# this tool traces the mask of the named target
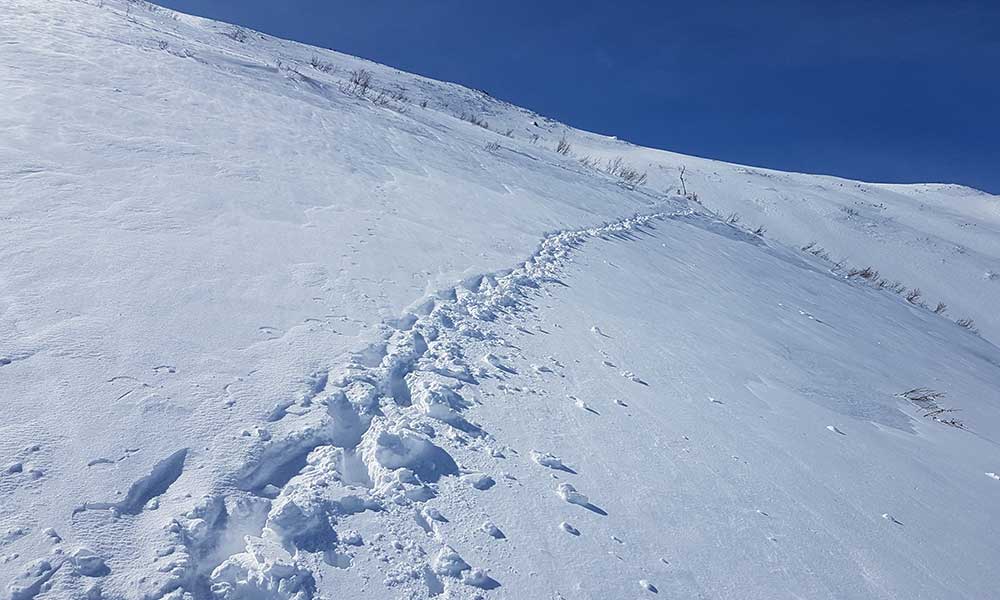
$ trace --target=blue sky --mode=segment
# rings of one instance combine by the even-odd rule
[[[639,144],[742,163],[796,171],[827,173],[866,180],[957,182],[1000,194],[1000,1],[870,1],[774,0],[765,2],[556,0],[472,2],[465,0],[157,0],[165,6],[356,55],[413,72],[474,87],[580,128],[615,135]]]

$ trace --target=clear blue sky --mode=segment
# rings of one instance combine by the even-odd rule
[[[1000,0],[961,1],[889,0],[864,1],[780,0],[751,2],[602,0],[471,1],[458,0],[156,0],[166,6],[374,60],[409,71],[470,86],[580,128],[618,136],[635,143],[731,161],[788,170],[827,173],[867,180],[957,182],[1000,194]]]

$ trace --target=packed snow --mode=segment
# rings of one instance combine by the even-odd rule
[[[0,7],[0,385],[0,591],[9,599],[302,600],[343,598],[987,598],[996,596],[994,566],[1000,563],[1000,310],[1000,197],[953,185],[885,185],[751,168],[645,148],[566,126],[476,91],[134,0],[9,0]]]

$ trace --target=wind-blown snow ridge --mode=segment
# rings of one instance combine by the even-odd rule
[[[251,598],[312,599],[316,581],[298,551],[321,552],[330,565],[345,559],[346,547],[353,543],[337,526],[341,518],[372,510],[388,521],[409,519],[416,505],[436,496],[439,479],[464,473],[473,490],[486,490],[494,485],[491,477],[462,468],[434,439],[441,435],[488,448],[493,437],[462,415],[472,404],[460,391],[505,367],[488,363],[477,365],[468,358],[470,344],[503,344],[496,334],[483,332],[481,324],[515,317],[520,311],[529,310],[532,292],[557,281],[562,267],[588,238],[631,237],[658,220],[691,215],[692,209],[638,215],[612,223],[548,235],[532,256],[513,269],[471,278],[420,302],[418,308],[393,324],[386,338],[357,354],[352,362],[329,369],[323,388],[302,400],[297,410],[317,414],[311,426],[290,437],[271,439],[237,479],[245,492],[206,499],[204,508],[176,519],[174,571],[161,587],[162,595],[182,590],[196,594],[207,587],[217,599]],[[445,544],[436,558],[414,575],[412,561],[403,566],[399,583],[420,579],[433,591],[443,585],[440,579],[488,589],[501,585],[481,569],[473,569]],[[220,559],[216,550],[234,522],[258,519],[266,513],[262,527],[246,538],[244,550]],[[289,456],[306,456],[304,467],[283,477],[278,474],[289,470]],[[429,531],[433,528],[418,508],[415,518]]]

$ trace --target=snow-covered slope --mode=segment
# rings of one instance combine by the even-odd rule
[[[843,263],[842,273],[869,267],[879,272],[878,281],[904,296],[914,290],[922,292],[917,301],[934,308],[944,302],[943,314],[954,321],[972,319],[975,329],[991,341],[1000,341],[1000,224],[1000,197],[958,185],[928,184],[903,185],[865,183],[827,176],[805,175],[742,166],[601,140],[591,136],[581,136],[578,153],[604,163],[617,157],[648,173],[649,185],[668,191],[682,188],[680,177],[683,168],[685,190],[698,196],[705,207],[749,230],[763,229],[764,236],[798,248],[806,247],[833,263]]]
[[[5,598],[639,598],[986,598],[993,594],[991,567],[1000,562],[1000,453],[997,446],[1000,324],[990,306],[996,295],[998,203],[992,196],[950,186],[887,186],[746,168],[642,148],[563,126],[475,91],[133,1],[12,0],[0,6],[0,387],[0,580]],[[811,240],[855,266],[870,265],[952,308],[942,316],[798,248]],[[645,185],[626,185],[603,167],[617,156],[649,176]],[[768,227],[763,237],[724,221],[733,210],[744,225]],[[974,317],[982,338],[948,318]]]

